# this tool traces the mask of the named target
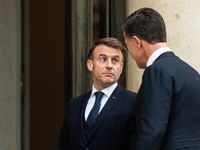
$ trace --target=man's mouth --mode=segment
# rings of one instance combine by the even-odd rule
[[[114,76],[114,74],[109,72],[105,72],[107,73],[103,73],[103,75],[110,76]]]

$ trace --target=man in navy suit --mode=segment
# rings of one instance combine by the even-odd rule
[[[122,71],[125,52],[124,48],[120,41],[114,38],[104,38],[96,41],[91,47],[89,53],[89,58],[87,62],[87,66],[89,71],[93,72],[93,86],[90,92],[73,99],[69,101],[67,106],[66,113],[60,137],[59,143],[58,150],[128,150],[133,149],[134,145],[134,141],[135,136],[134,131],[133,114],[134,102],[136,95],[136,93],[123,89],[117,82],[119,78]],[[96,105],[96,100],[95,94],[98,90],[104,93],[103,94],[100,104],[97,117],[92,125],[89,118],[95,118],[93,117],[88,117]]]
[[[139,68],[145,69],[142,79],[142,83],[139,90],[134,107],[135,107],[135,124],[137,139],[135,150],[200,150],[200,74],[190,66],[175,55],[166,44],[166,29],[164,21],[160,14],[156,11],[150,8],[142,8],[129,15],[124,23],[123,27],[125,42],[129,50],[130,54],[136,62]]]

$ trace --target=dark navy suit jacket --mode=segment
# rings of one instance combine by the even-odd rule
[[[105,105],[98,116],[96,121],[92,127],[90,135],[90,139],[86,140],[84,129],[83,121],[85,109],[88,100],[91,94],[91,91],[88,93],[73,99],[69,101],[67,106],[66,113],[60,137],[59,143],[58,150],[128,150],[133,149],[134,145],[134,133],[133,112],[134,104],[136,93],[124,89],[118,85]]]
[[[194,69],[177,57],[175,56],[173,52],[167,52],[159,56],[153,64],[145,69],[143,76],[142,83],[137,96],[135,106],[135,117],[137,137],[136,150],[200,150],[200,75]]]

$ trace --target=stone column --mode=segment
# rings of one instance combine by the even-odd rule
[[[20,95],[20,65],[21,61],[20,57],[21,53],[21,13],[20,15],[21,9],[21,0],[1,0],[0,3],[0,61],[0,150],[20,150],[21,148],[20,131],[21,121],[20,104],[21,106]]]
[[[167,30],[167,35],[168,45],[176,55],[193,67],[200,73],[200,47],[199,41],[200,37],[200,16],[199,18],[200,11],[199,7],[200,1],[196,0],[190,1],[184,0],[180,1],[168,0],[159,1],[153,0],[145,1],[147,0],[129,0],[129,14],[142,7],[150,7],[158,11],[163,17],[165,21]],[[143,72],[143,70],[139,69],[134,61],[129,54],[128,60],[127,79],[127,88],[137,92],[140,85]]]
[[[77,0],[73,0],[72,3],[72,79],[73,86],[72,90],[73,94],[72,97],[76,97],[87,92],[91,89],[92,81],[92,75],[87,68],[87,57],[89,49],[92,43],[92,0],[83,1]]]

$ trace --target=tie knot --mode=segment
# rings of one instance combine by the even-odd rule
[[[96,95],[96,99],[100,100],[102,97],[104,93],[102,92],[96,92],[95,95]]]

